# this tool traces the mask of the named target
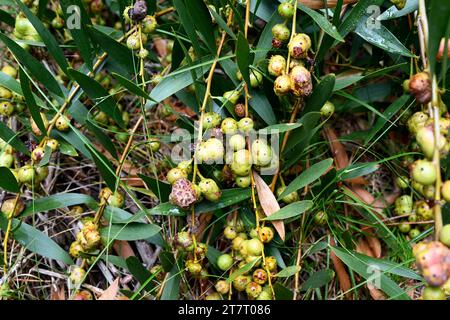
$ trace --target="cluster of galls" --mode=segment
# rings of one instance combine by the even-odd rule
[[[24,100],[23,96],[21,96],[11,91],[4,87],[0,86],[0,116],[9,117],[21,113],[25,109]],[[16,68],[10,65],[5,64],[0,71],[10,77],[15,79],[18,73]]]
[[[193,235],[187,231],[181,231],[176,234],[173,240],[173,245],[181,254],[185,254],[185,263],[186,271],[191,275],[196,278],[202,279],[206,279],[208,275],[207,269],[203,265],[206,255],[208,251],[208,247],[205,243],[197,242],[194,243]]]
[[[274,237],[274,230],[270,227],[265,226],[258,228],[251,229],[249,233],[245,232],[245,228],[241,220],[230,220],[225,228],[223,232],[224,238],[231,242],[229,253],[224,253],[218,257],[216,265],[219,269],[224,272],[223,276],[228,276],[232,272],[239,270],[249,263],[253,263],[253,268],[235,277],[231,283],[229,281],[221,279],[217,281],[215,285],[216,292],[209,295],[213,297],[218,294],[223,295],[232,294],[233,288],[238,292],[245,292],[248,299],[255,300],[270,300],[273,298],[271,289],[268,284],[270,279],[273,284],[277,270],[277,262],[274,256],[266,256],[263,260],[264,245],[270,242]]]
[[[138,50],[139,48],[138,54],[139,58],[144,59],[148,56],[149,53],[148,50],[143,47],[148,41],[148,35],[152,33],[156,30],[157,22],[155,17],[147,14],[147,6],[145,1],[136,1],[134,6],[130,6],[125,9],[123,15],[126,21],[130,23],[134,23],[138,24],[141,32],[137,31],[128,36],[126,43],[128,48],[132,50]]]
[[[192,161],[181,161],[176,168],[173,168],[168,172],[166,177],[168,182],[173,186],[169,198],[170,202],[184,209],[188,209],[194,204],[201,201],[205,198],[210,201],[218,201],[222,194],[221,190],[217,184],[213,179],[206,178],[202,178],[198,184],[192,183],[188,178],[192,171]]]
[[[300,33],[294,35],[288,45],[288,53],[292,59],[287,67],[287,59],[281,55],[274,55],[269,59],[268,71],[272,76],[276,77],[274,84],[274,92],[279,96],[285,95],[291,93],[295,96],[301,97],[310,95],[312,91],[312,83],[311,74],[305,66],[303,59],[307,58],[311,45],[311,38],[306,34]],[[277,24],[273,27],[272,31],[275,43],[281,43],[288,41],[290,37],[290,32],[285,23]],[[279,7],[279,11],[284,12],[281,8],[293,6],[289,3],[282,3]]]
[[[415,138],[415,145],[424,155],[423,159],[408,161],[411,179],[404,176],[398,177],[396,181],[397,186],[402,189],[408,189],[410,185],[419,194],[424,197],[413,202],[413,197],[409,195],[403,195],[396,199],[395,206],[395,213],[400,216],[405,216],[408,221],[400,224],[398,228],[402,233],[408,233],[411,238],[417,238],[421,233],[419,227],[411,227],[419,222],[423,229],[431,228],[434,218],[434,212],[436,189],[436,182],[439,172],[432,160],[435,154],[439,154],[440,158],[446,157],[450,149],[449,133],[450,125],[450,119],[441,116],[438,120],[439,126],[435,137],[435,119],[423,112],[419,111],[410,116],[406,123],[410,132]],[[422,293],[422,298],[426,300],[446,300],[446,295],[450,295],[450,235],[450,225],[445,225],[441,230],[439,236],[440,241],[422,242],[416,244],[413,249],[417,265],[428,285]],[[403,87],[408,92],[421,104],[428,104],[432,99],[431,80],[428,72],[419,72],[404,82]],[[443,200],[450,203],[450,180],[444,182],[439,190]],[[443,102],[439,99],[439,113],[444,114],[447,108]]]
[[[421,297],[425,300],[446,300],[446,296],[450,296],[450,225],[446,225],[441,231],[440,237],[440,241],[422,242],[415,245],[413,249],[413,252],[416,258],[416,263],[428,285],[424,290]]]
[[[77,258],[83,255],[83,253],[93,254],[97,250],[101,244],[101,238],[98,224],[94,222],[92,218],[86,218],[83,224],[83,228],[77,233],[76,240],[71,244],[69,252],[72,257]],[[101,190],[99,195],[100,205],[106,205],[119,208],[123,207],[125,203],[125,197],[123,193],[119,191],[113,192],[110,188],[105,188]],[[77,212],[78,214],[81,212]]]

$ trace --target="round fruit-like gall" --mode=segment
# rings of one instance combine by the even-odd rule
[[[152,152],[156,152],[159,151],[160,147],[161,147],[161,143],[159,139],[157,138],[151,138],[149,141],[150,149]]]
[[[249,72],[250,74],[250,85],[252,88],[256,88],[263,84],[263,77],[262,73],[256,70],[252,69],[251,68]]]
[[[263,268],[272,272],[276,271],[277,267],[277,262],[274,256],[269,256],[265,258],[265,262],[263,262]]]
[[[329,117],[334,114],[335,108],[335,107],[333,103],[329,101],[327,101],[322,107],[320,110],[321,115],[325,117]]]
[[[7,117],[11,116],[14,112],[15,110],[13,105],[8,101],[4,101],[0,102],[0,115],[3,116]]]
[[[108,198],[108,202],[109,206],[113,207],[117,207],[119,208],[123,207],[125,203],[125,199],[124,194],[118,191],[116,191]]]
[[[424,186],[423,189],[422,193],[425,198],[429,199],[433,199],[435,195],[435,186],[433,185],[426,185],[428,186]]]
[[[260,300],[264,301],[268,300],[272,300],[272,295],[270,291],[267,291],[263,289],[263,290],[260,294],[256,299],[256,300]]]
[[[40,166],[35,169],[36,173],[36,181],[40,183],[40,182],[44,181],[47,177],[49,173],[49,169],[48,166]]]
[[[4,152],[0,154],[0,167],[4,167],[11,168],[14,162],[14,157],[10,154]]]
[[[59,146],[59,142],[55,139],[49,139],[48,141],[47,139],[46,146],[47,146],[52,150],[50,151],[54,152],[58,150]]]
[[[193,260],[187,260],[185,264],[187,270],[190,274],[194,275],[198,275],[201,273],[202,269],[202,268],[201,264]]]
[[[175,247],[179,249],[179,250],[192,251],[194,247],[194,245],[192,237],[189,232],[185,231],[180,231],[182,232],[179,232],[175,235],[174,240]]]
[[[309,96],[312,91],[312,84],[311,75],[309,71],[305,68],[301,66],[297,66],[292,69],[290,74],[291,88],[292,93],[297,96]]]
[[[446,202],[450,202],[450,180],[448,180],[444,182],[441,189],[442,196]]]
[[[223,97],[224,99],[229,101],[230,103],[234,105],[235,104],[238,102],[240,96],[240,92],[236,90],[232,90],[224,92]]]
[[[265,226],[260,228],[258,234],[259,234],[259,238],[263,243],[267,243],[271,241],[274,237],[274,232],[272,228],[270,227]]]
[[[134,5],[131,9],[128,10],[128,14],[131,20],[138,21],[142,21],[147,15],[147,5],[145,0],[138,0],[140,1],[136,1]]]
[[[155,17],[150,15],[148,15],[142,20],[141,24],[142,32],[146,33],[147,34],[153,33],[156,30],[157,26],[157,22]]]
[[[202,124],[203,129],[208,130],[206,129],[210,129],[216,126],[215,122],[215,118],[213,113],[205,113],[203,117]]]
[[[17,203],[15,198],[11,199],[4,200],[4,201],[1,207],[1,211],[7,218],[11,218],[19,216],[23,211],[25,209],[25,205],[23,201],[20,199],[17,200]]]
[[[301,33],[300,34],[296,34],[289,43],[288,47],[290,55],[295,59],[298,59],[307,57],[308,51],[311,47],[311,40],[309,36],[305,34]]]
[[[272,39],[272,47],[275,48],[281,48],[283,46],[283,42],[277,39],[273,38]]]
[[[198,188],[194,187],[194,186],[188,179],[184,178],[180,178],[173,183],[171,192],[169,196],[169,202],[182,208],[186,209],[190,208],[193,204],[197,202],[201,196],[198,192]]]
[[[314,216],[313,219],[316,224],[320,226],[324,226],[327,225],[328,220],[328,216],[326,212],[322,211],[318,211]]]
[[[409,230],[409,236],[413,239],[418,238],[416,237],[420,236],[420,230],[416,228],[412,228],[414,229]]]
[[[229,145],[232,149],[234,151],[245,149],[246,143],[245,137],[239,134],[235,134],[231,136],[229,140]]]
[[[294,191],[285,196],[280,200],[287,204],[289,204],[298,201],[299,197],[298,198],[298,193],[295,191]],[[276,192],[278,198],[279,197],[280,197],[283,192],[284,192],[286,188],[285,186],[279,186]]]
[[[237,237],[237,233],[236,229],[232,226],[227,226],[224,230],[224,237],[229,240],[232,240],[236,238]]]
[[[85,277],[86,273],[86,272],[83,268],[75,266],[72,270],[69,277],[70,282],[74,285],[78,285],[81,284]]]
[[[264,245],[263,244],[259,239],[255,238],[251,239],[246,242],[246,248],[248,255],[255,256],[260,256],[262,253],[264,249]]]
[[[291,79],[289,75],[281,75],[277,77],[274,82],[274,91],[276,95],[280,96],[285,95],[289,93],[291,89]]]
[[[269,164],[270,164],[272,157],[272,149],[268,145],[266,140],[262,139],[257,139],[253,141],[251,148],[252,158],[255,165],[260,166],[265,166]]]
[[[255,282],[251,282],[247,284],[246,288],[246,292],[249,298],[254,299],[256,299],[262,291],[262,286]]]
[[[166,178],[167,180],[170,184],[174,184],[177,180],[184,178],[185,180],[188,176],[187,173],[185,171],[178,168],[172,168],[172,169],[168,171]]]
[[[215,284],[215,288],[217,292],[223,295],[227,294],[229,292],[230,286],[228,282],[224,280],[220,280]]]
[[[230,168],[233,173],[234,174],[238,176],[248,176],[250,173],[252,164],[252,160],[251,155],[249,151],[245,149],[243,149],[238,151],[233,154],[233,161],[230,166]]]
[[[221,295],[217,292],[211,292],[206,295],[205,300],[209,301],[214,300],[222,300],[222,299]],[[206,278],[204,279],[207,279],[207,274],[206,270],[203,270],[202,271],[203,274],[203,271],[205,271]]]
[[[69,130],[70,122],[70,121],[66,116],[62,115],[61,115],[56,119],[55,126],[58,131],[66,132],[65,131]]]
[[[450,224],[446,224],[448,225],[443,226],[443,228],[441,229],[439,237],[440,241],[448,247],[450,247]]]
[[[127,47],[131,50],[138,50],[140,47],[140,42],[139,33],[136,32],[128,36],[126,43]]]
[[[421,127],[425,126],[426,122],[428,121],[429,117],[426,113],[420,111],[415,113],[411,116],[411,118],[407,121],[407,125],[409,130],[412,134],[416,134]]]
[[[231,118],[226,118],[222,121],[221,126],[221,130],[223,134],[230,135],[235,135],[237,132],[238,128],[238,124],[235,119]]]
[[[217,185],[215,181],[211,179],[203,179],[199,184],[200,189],[202,193],[207,200],[212,201],[214,202],[219,200],[221,196],[222,193],[220,189]]]
[[[39,162],[44,158],[45,154],[45,149],[42,147],[37,147],[32,151],[31,155],[31,159],[35,162]]]
[[[416,135],[416,139],[417,143],[427,159],[433,159],[435,141],[434,134],[434,130],[432,126],[424,126],[418,129]],[[439,147],[438,145],[439,150],[445,150],[447,143],[445,137],[441,135],[439,141]]]
[[[258,268],[260,269],[256,269],[253,273],[253,281],[261,285],[262,285],[266,283],[268,279],[268,275],[266,271],[264,269]]]
[[[237,176],[235,179],[236,185],[241,188],[246,188],[250,186],[251,184],[251,179],[250,175],[248,176]]]
[[[435,167],[433,163],[429,161],[425,160],[417,160],[413,165],[412,175],[414,180],[424,185],[428,185],[432,184],[436,181],[437,175]]]
[[[81,253],[83,252],[83,248],[81,244],[77,241],[74,241],[70,246],[69,250],[69,254],[73,257],[76,258],[80,257]]]
[[[400,176],[396,178],[396,185],[401,189],[407,189],[409,186],[409,181],[408,177],[404,176]]]
[[[1,69],[1,73],[2,72],[13,78],[16,78],[17,76],[17,69],[13,67],[10,65],[6,65]]]
[[[428,286],[424,288],[422,295],[422,299],[425,300],[446,300],[446,296],[444,291],[439,287],[436,287]]]
[[[284,18],[287,19],[291,19],[293,16],[295,12],[295,10],[294,5],[290,2],[282,2],[284,3],[280,3],[277,10],[279,15]]]
[[[217,260],[217,265],[220,270],[225,271],[231,268],[233,264],[233,259],[231,255],[227,254],[223,254],[219,256]]]
[[[141,59],[146,59],[148,57],[149,53],[149,51],[147,49],[143,48],[141,48],[138,52],[137,56]]]
[[[425,201],[421,200],[422,201],[417,201],[415,204],[415,209],[416,213],[418,216],[420,221],[425,221],[432,220],[434,216],[432,207]]]
[[[188,160],[184,161],[180,161],[182,162],[178,163],[177,168],[182,170],[186,172],[188,174],[192,173],[192,160]]]
[[[409,232],[411,229],[411,225],[408,223],[401,223],[398,227],[399,231],[403,233],[409,233]]]
[[[197,243],[197,244],[194,249],[194,252],[198,259],[200,259],[200,260],[205,258],[208,251],[208,246],[204,243]]]
[[[236,251],[240,250],[242,244],[245,239],[240,236],[236,236],[232,241],[232,249]]]
[[[254,124],[253,120],[251,118],[247,117],[240,119],[238,123],[238,128],[241,132],[246,133],[251,132],[249,131],[253,130]]]
[[[26,165],[20,168],[19,169],[17,175],[18,181],[21,183],[32,183],[35,178],[35,172],[34,168],[30,165]]]
[[[413,200],[411,196],[407,195],[403,195],[399,197],[398,197],[395,202],[395,206],[402,206],[411,207],[412,209],[413,204]]]
[[[52,20],[53,21],[51,23],[52,27],[56,29],[60,29],[64,27],[64,21],[61,17],[57,16]]]
[[[9,90],[5,88],[0,86],[0,99],[11,99],[12,95],[11,91],[9,91]]]
[[[216,138],[209,138],[204,144],[204,148],[203,161],[207,163],[217,162],[221,162],[223,159],[225,151],[224,148],[222,141]]]
[[[282,75],[285,71],[286,67],[286,59],[281,55],[274,55],[269,59],[268,70],[269,74],[273,76],[278,76]]]
[[[290,36],[290,31],[288,27],[285,24],[281,23],[279,24],[275,24],[272,29],[272,32],[273,38],[281,42],[286,42],[289,40]]]
[[[431,101],[432,95],[432,89],[430,76],[428,72],[421,72],[412,76],[409,83],[409,89],[410,93],[414,96],[419,103],[425,104]]]
[[[251,282],[251,278],[248,276],[242,275],[238,275],[233,281],[233,286],[237,291],[241,292],[245,290],[246,290],[247,284]]]

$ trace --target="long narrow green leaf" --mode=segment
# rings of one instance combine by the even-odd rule
[[[4,34],[0,32],[0,39],[11,51],[19,62],[25,66],[30,72],[32,76],[36,78],[41,84],[45,84],[46,88],[53,93],[61,97],[64,97],[63,93],[58,83],[50,72],[35,58],[16,43]]]
[[[15,0],[16,3],[24,13],[29,20],[32,24],[42,39],[45,44],[47,49],[64,72],[69,67],[68,63],[61,48],[60,48],[58,43],[54,37],[50,32],[48,28],[45,27],[39,18],[34,15],[31,11],[23,2],[19,0]]]

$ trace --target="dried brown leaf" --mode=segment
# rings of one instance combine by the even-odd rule
[[[58,286],[55,288],[52,287],[51,291],[50,300],[66,300],[64,288],[64,286]]]
[[[253,175],[258,195],[258,198],[262,208],[266,216],[269,216],[276,212],[280,210],[280,207],[273,193],[270,188],[262,178],[255,172],[253,172]],[[274,227],[283,241],[285,240],[285,229],[284,222],[280,220],[272,221]]]
[[[119,278],[117,278],[102,294],[98,299],[99,300],[115,300],[119,290]]]
[[[121,240],[116,240],[115,242],[114,240],[113,247],[114,249],[119,256],[125,259],[126,259],[131,256],[135,256],[134,252],[130,245],[127,241]]]
[[[335,255],[333,251],[331,251],[330,256],[333,263],[334,268],[338,277],[340,287],[342,292],[346,292],[346,297],[350,299],[350,294],[349,290],[351,289],[351,285],[350,278],[345,267],[345,266],[339,258]],[[331,237],[330,242],[331,245],[334,246],[336,245],[335,241],[333,237]]]
[[[366,240],[375,258],[381,258],[382,254],[382,249],[381,244],[378,238],[374,236],[366,236]]]

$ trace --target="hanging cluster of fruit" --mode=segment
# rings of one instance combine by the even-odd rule
[[[274,236],[274,230],[270,227],[266,226],[259,228],[253,228],[247,233],[241,220],[236,219],[228,222],[223,232],[224,238],[231,242],[229,253],[225,253],[219,256],[217,260],[217,265],[219,269],[225,273],[223,277],[228,278],[227,272],[232,272],[236,270],[246,270],[232,279],[232,283],[223,279],[218,280],[215,285],[215,289],[219,294],[231,297],[234,288],[236,293],[245,292],[248,299],[265,300],[269,300],[273,298],[272,286],[275,279],[277,268],[277,262],[274,256],[268,256],[262,257],[264,253],[264,245],[272,240]],[[249,263],[252,268],[247,268]]]
[[[273,55],[270,59],[268,68],[268,72],[276,78],[274,82],[274,91],[279,96],[291,93],[295,96],[302,97],[309,96],[312,91],[312,83],[311,74],[305,66],[304,59],[308,58],[308,53],[311,47],[311,38],[305,33],[292,34],[287,25],[288,21],[294,17],[296,6],[289,2],[284,2],[279,5],[278,9],[278,13],[285,19],[284,23],[276,24],[272,29],[273,39],[272,43],[274,48],[280,48],[287,43],[288,50],[288,54],[287,58],[281,55]],[[295,31],[295,24],[293,29]]]
[[[155,17],[147,14],[147,6],[146,2],[141,0],[135,2],[134,6],[130,6],[125,9],[123,14],[125,21],[133,25],[136,24],[138,29],[129,35],[126,41],[127,47],[132,50],[138,50],[137,54],[139,58],[144,59],[148,57],[149,51],[143,46],[149,41],[148,36],[156,30],[157,26],[157,22]]]
[[[423,158],[409,161],[410,178],[404,176],[398,177],[396,183],[402,189],[408,192],[410,185],[414,192],[402,195],[395,202],[395,214],[406,220],[398,226],[400,232],[407,234],[413,239],[417,238],[426,230],[432,228],[435,219],[440,219],[441,212],[440,208],[443,204],[440,199],[441,195],[446,202],[450,202],[450,180],[441,183],[441,174],[439,166],[439,159],[448,155],[450,148],[449,134],[450,124],[450,119],[445,117],[447,109],[439,95],[438,99],[439,111],[435,113],[419,111],[411,115],[407,122],[407,126],[410,132],[414,137],[418,147],[423,154]],[[445,299],[450,293],[450,224],[436,230],[440,241],[420,242],[414,246],[413,251],[416,258],[416,264],[421,271],[428,285],[423,291],[422,298],[428,300]],[[427,70],[416,74],[404,82],[404,87],[421,105],[428,105],[432,100],[432,87],[430,74]],[[437,114],[439,119],[433,118]],[[440,186],[440,190],[435,189]]]
[[[277,270],[277,262],[274,256],[264,256],[264,245],[272,240],[274,236],[274,230],[270,227],[253,228],[246,232],[246,228],[240,219],[229,220],[222,234],[228,243],[229,252],[220,254],[214,266],[224,273],[215,281],[214,286],[215,290],[208,290],[206,297],[207,300],[221,300],[222,296],[230,298],[234,294],[238,295],[245,292],[248,299],[255,300],[269,300],[273,298],[273,291],[272,287]],[[207,245],[203,243],[196,243],[190,233],[186,231],[181,231],[174,238],[173,244],[180,254],[184,257],[186,270],[193,278],[207,281],[209,274],[206,264],[206,256],[208,249]],[[239,272],[234,276],[230,277],[235,271]]]

